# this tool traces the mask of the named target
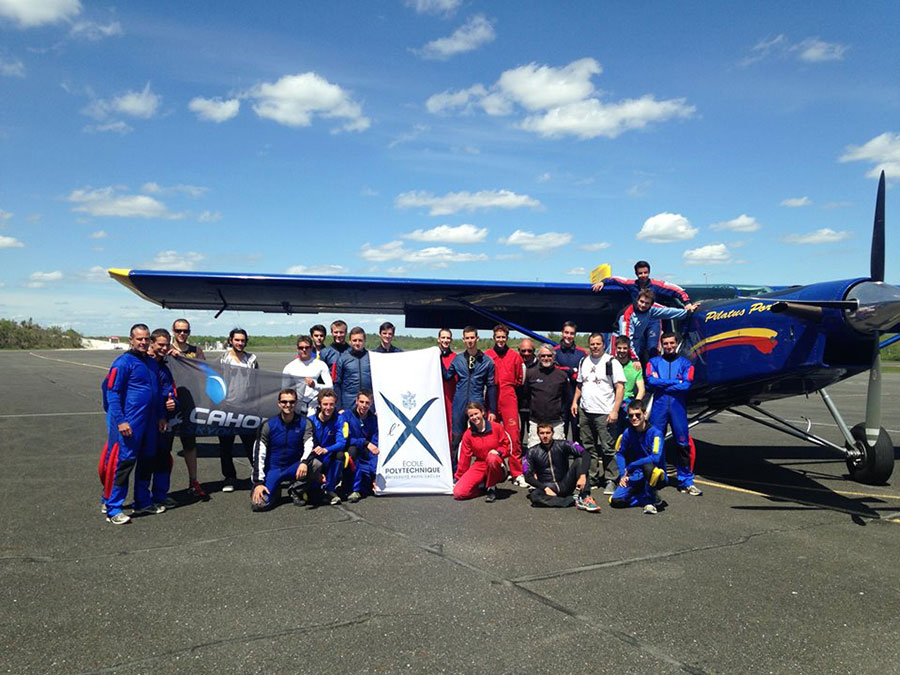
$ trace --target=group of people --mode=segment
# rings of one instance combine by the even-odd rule
[[[524,338],[514,350],[509,344],[509,327],[495,325],[490,349],[480,350],[478,331],[470,325],[462,330],[463,352],[452,352],[452,331],[443,327],[438,336],[456,500],[483,495],[488,503],[496,500],[496,486],[507,478],[525,490],[534,506],[572,506],[587,511],[599,511],[591,489],[601,489],[613,507],[640,506],[649,514],[659,510],[658,489],[668,483],[663,436],[671,425],[676,447],[673,458],[676,488],[690,496],[702,495],[693,478],[693,444],[688,433],[685,397],[694,376],[691,362],[678,354],[678,335],[660,331],[660,320],[682,320],[695,308],[681,288],[649,278],[649,264],[641,260],[635,265],[636,279],[607,278],[593,287],[628,291],[634,300],[619,316],[619,331],[608,353],[605,334],[591,333],[587,351],[575,345],[577,325],[565,322],[559,345],[542,344],[536,351],[533,339]],[[331,324],[332,343],[326,345],[326,327],[318,324],[296,340],[297,356],[284,367],[277,415],[266,420],[255,434],[238,434],[252,469],[251,507],[258,511],[276,506],[284,484],[295,505],[354,502],[373,491],[378,452],[378,435],[365,330],[338,319]],[[130,349],[113,363],[102,389],[109,436],[98,467],[104,487],[102,508],[109,522],[122,525],[131,519],[123,512],[130,474],[134,469],[134,514],[157,514],[177,503],[168,495],[174,435],[166,426],[178,407],[177,392],[165,358],[206,358],[200,348],[189,343],[190,323],[178,318],[170,331],[137,324],[130,329]],[[219,362],[235,367],[259,368],[255,355],[247,351],[248,332],[235,327]],[[197,477],[196,438],[181,435],[190,493],[197,499],[209,499]],[[233,458],[234,436],[219,436],[223,492],[234,492],[237,479]],[[380,326],[378,352],[401,352],[393,343],[395,327],[387,321]],[[656,298],[667,298],[682,307],[662,307]]]

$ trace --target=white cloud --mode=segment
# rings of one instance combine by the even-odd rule
[[[189,102],[188,106],[191,111],[197,114],[199,119],[218,123],[226,121],[233,118],[238,114],[240,106],[240,99],[233,99],[223,100],[219,98],[211,98],[195,97]]]
[[[285,274],[298,275],[307,275],[320,276],[339,275],[346,274],[349,270],[344,266],[336,264],[325,264],[313,266],[297,265],[289,267],[285,270]]]
[[[810,244],[818,244],[833,243],[845,240],[853,235],[847,231],[836,231],[830,228],[822,228],[803,234],[794,234],[784,237],[784,241],[789,243],[809,245]]]
[[[16,22],[21,28],[26,28],[55,23],[70,19],[80,13],[82,8],[80,0],[0,0],[0,16]]]
[[[583,140],[600,136],[614,138],[629,130],[640,129],[653,122],[659,122],[678,117],[685,118],[692,116],[696,110],[695,106],[688,105],[684,98],[658,101],[650,94],[637,99],[628,99],[615,103],[603,103],[594,98],[580,101],[552,109],[543,114],[526,117],[520,124],[520,128],[538,133],[546,137],[557,137],[565,135],[573,135]]]
[[[883,169],[887,178],[896,179],[900,178],[900,134],[886,132],[871,139],[861,146],[846,146],[844,155],[840,156],[840,162],[861,161],[871,162],[875,165],[866,175],[873,178],[878,178]]]
[[[416,12],[422,14],[451,15],[461,4],[462,0],[405,0],[405,4],[409,7],[413,8]]]
[[[25,245],[19,240],[15,238],[7,236],[0,235],[0,249],[13,248],[23,248]]]
[[[0,58],[0,76],[25,78],[25,67],[22,61],[17,59],[15,60],[7,60]]]
[[[472,244],[484,241],[488,232],[488,228],[479,228],[470,224],[463,224],[458,226],[442,225],[427,230],[419,229],[401,236],[407,239],[426,242],[437,242],[451,244]]]
[[[363,115],[361,107],[339,86],[331,83],[313,72],[284,76],[275,82],[259,84],[243,96],[252,99],[254,111],[259,117],[269,119],[289,127],[301,127],[310,126],[314,117],[319,116],[327,119],[339,118],[347,121],[332,131],[362,131],[370,127],[370,120]]]
[[[691,225],[688,219],[679,214],[664,212],[647,219],[638,233],[636,238],[655,243],[665,243],[690,239],[696,235],[699,230]]]
[[[89,238],[94,239],[100,239],[107,238],[107,233],[103,230],[99,230],[92,232],[89,236]]]
[[[373,246],[368,243],[363,244],[359,252],[360,257],[371,262],[383,262],[395,260],[420,264],[443,264],[455,262],[474,262],[488,260],[487,254],[461,253],[445,246],[437,246],[414,250],[405,248],[401,241],[397,240],[377,246]]]
[[[141,191],[151,194],[165,194],[182,193],[194,197],[200,197],[208,191],[208,188],[186,184],[178,184],[170,186],[163,186],[155,182],[146,182],[141,187]]]
[[[10,212],[0,209],[0,221],[4,221],[8,220],[12,218],[14,214]]]
[[[585,276],[589,273],[587,269],[583,267],[575,267],[566,271],[566,275],[581,276]]]
[[[466,114],[478,107],[488,114],[496,116],[513,114],[518,106],[529,114],[515,126],[548,137],[571,135],[584,139],[601,136],[613,138],[628,130],[644,128],[650,123],[693,116],[697,109],[681,98],[658,101],[653,95],[648,94],[636,99],[625,99],[615,102],[601,101],[602,92],[595,89],[592,78],[602,72],[602,66],[592,58],[582,58],[562,67],[555,67],[533,63],[505,71],[489,89],[480,84],[454,92],[449,90],[432,96],[426,101],[426,108],[434,114],[456,111]]]
[[[495,254],[494,257],[495,260],[518,260],[524,257],[522,253],[503,253],[501,254]]]
[[[423,124],[415,124],[412,129],[408,132],[401,134],[390,142],[387,147],[389,148],[393,148],[400,144],[413,140],[430,129],[428,126]]]
[[[521,195],[508,190],[483,190],[473,193],[466,191],[448,193],[439,197],[425,191],[410,191],[399,194],[395,199],[395,208],[402,209],[420,207],[428,207],[432,216],[453,214],[463,210],[467,211],[484,210],[493,208],[512,209],[527,207],[532,208],[537,208],[541,206],[539,201],[527,195]]]
[[[742,213],[741,215],[736,218],[726,221],[722,221],[711,225],[709,229],[716,230],[725,230],[739,232],[754,232],[759,230],[762,226],[755,218]]]
[[[537,234],[530,232],[517,229],[510,236],[497,240],[502,244],[514,246],[520,246],[523,250],[533,252],[545,251],[549,249],[557,248],[569,244],[572,240],[572,235],[568,233],[552,232]]]
[[[149,81],[143,90],[139,91],[130,91],[113,99],[111,103],[112,110],[138,118],[148,119],[154,116],[161,103],[161,97],[151,91]]]
[[[385,269],[386,273],[393,276],[400,276],[404,275],[408,272],[408,268],[401,266],[395,266]]]
[[[97,265],[82,271],[78,275],[88,282],[105,282],[110,280],[108,272],[105,267]]]
[[[800,60],[810,63],[817,63],[821,62],[843,60],[844,54],[849,47],[838,43],[831,43],[823,41],[817,38],[808,38],[791,47],[791,51],[796,52]]]
[[[70,35],[73,37],[86,39],[92,41],[98,41],[107,37],[120,36],[124,34],[121,24],[117,21],[113,21],[108,24],[103,25],[92,21],[80,21],[73,24],[70,30]]]
[[[607,242],[595,242],[595,243],[582,244],[579,248],[585,251],[598,251],[607,249],[611,247],[611,243]]]
[[[103,188],[86,188],[72,191],[66,199],[76,205],[71,209],[75,212],[85,213],[96,217],[153,218],[177,219],[183,218],[184,214],[171,212],[163,203],[156,199],[147,195],[125,194],[120,193],[118,188],[110,186]]]
[[[801,196],[803,197],[786,198],[781,201],[780,205],[790,208],[795,208],[808,206],[812,204],[812,200],[805,196]]]
[[[209,210],[204,210],[197,215],[198,222],[202,222],[211,223],[220,221],[222,216],[218,210],[214,212]]]
[[[423,58],[435,60],[446,60],[458,54],[476,50],[483,45],[493,41],[496,36],[493,26],[489,20],[482,14],[478,14],[471,17],[461,26],[454,31],[450,36],[437,39],[426,44],[420,49],[413,51]]]
[[[28,282],[24,285],[29,288],[43,288],[49,283],[55,282],[61,280],[63,277],[63,273],[59,270],[50,272],[36,271],[29,275]]]
[[[721,243],[707,245],[694,249],[687,250],[683,252],[682,257],[685,263],[689,265],[702,265],[725,264],[732,262],[732,255],[727,246]]]
[[[124,135],[130,133],[134,129],[122,120],[115,120],[114,121],[101,123],[93,125],[86,125],[82,130],[88,133],[97,133],[112,132]]]
[[[195,269],[197,264],[206,258],[203,254],[196,252],[185,252],[181,253],[174,250],[165,250],[159,252],[149,264],[149,269],[154,269],[172,271],[191,271]]]

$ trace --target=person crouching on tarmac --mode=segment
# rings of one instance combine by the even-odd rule
[[[362,390],[357,394],[354,409],[341,413],[348,430],[347,453],[352,461],[352,465],[345,470],[343,484],[352,486],[352,491],[347,498],[350,503],[356,503],[364,495],[371,494],[376,473],[378,457],[378,424],[375,415],[371,412],[372,394],[367,390]]]
[[[662,355],[651,358],[646,368],[647,383],[654,394],[649,423],[658,428],[664,436],[668,424],[671,424],[673,436],[677,446],[675,461],[679,492],[698,497],[704,493],[694,483],[693,462],[689,432],[686,404],[686,395],[693,381],[694,367],[688,359],[678,354],[678,341],[675,332],[665,332],[661,337]]]
[[[590,495],[590,487],[587,477],[592,456],[579,444],[553,438],[553,424],[541,423],[536,427],[540,443],[530,448],[524,458],[523,473],[526,482],[535,489],[527,495],[533,506],[556,507],[568,507],[574,505],[579,509],[595,513],[601,509]]]
[[[664,438],[662,433],[658,428],[650,426],[640,401],[634,400],[627,407],[627,413],[629,426],[617,440],[615,458],[618,465],[620,476],[618,486],[608,501],[612,507],[618,508],[642,506],[644,514],[656,514],[663,503],[658,499],[657,490],[666,484],[665,470],[660,466],[664,464],[663,448]]]
[[[501,423],[489,421],[486,417],[485,407],[479,402],[469,402],[465,409],[469,424],[461,439],[458,465],[454,476],[457,481],[453,490],[454,498],[458,500],[471,499],[481,494],[481,486],[484,485],[487,503],[493,503],[496,499],[495,485],[503,481],[507,475],[503,460],[510,455],[511,442]]]
[[[287,388],[280,391],[277,400],[280,414],[265,421],[261,427],[259,435],[254,445],[251,481],[254,485],[251,495],[251,509],[256,512],[271,509],[279,502],[280,486],[283,482],[292,482],[299,480],[301,461],[305,453],[311,451],[313,446],[312,423],[304,416],[296,412],[298,397],[295,389]]]
[[[333,389],[322,389],[318,395],[318,411],[315,416],[308,418],[312,423],[312,451],[300,463],[297,474],[297,482],[291,486],[290,492],[295,505],[300,506],[308,503],[312,506],[317,506],[327,496],[331,505],[337,505],[342,502],[336,491],[344,469],[347,456],[345,452],[349,431],[347,422],[336,410],[337,395]]]

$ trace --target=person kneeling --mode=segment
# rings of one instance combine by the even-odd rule
[[[590,467],[590,455],[580,445],[566,441],[553,439],[553,425],[541,423],[536,426],[540,444],[530,447],[524,461],[523,474],[527,483],[535,489],[527,495],[533,506],[554,507],[569,507],[574,505],[581,510],[592,512],[600,511],[599,507],[590,495],[590,487],[587,480],[587,474]]]
[[[322,389],[318,395],[318,412],[312,417],[308,418],[312,428],[312,451],[305,455],[298,468],[297,482],[292,485],[289,491],[296,506],[303,506],[308,502],[314,507],[327,498],[331,505],[339,505],[342,501],[335,491],[348,462],[348,456],[345,451],[350,428],[343,415],[336,412],[337,395],[333,389]]]
[[[663,503],[658,497],[657,489],[664,487],[666,483],[665,470],[659,467],[665,466],[662,452],[664,441],[662,433],[658,428],[650,426],[640,401],[632,401],[627,408],[629,426],[617,440],[615,457],[620,475],[618,485],[610,499],[610,505],[619,508],[642,506],[644,514],[656,514]]]
[[[485,408],[481,403],[471,402],[466,406],[465,412],[470,426],[462,436],[458,463],[455,475],[456,483],[453,490],[454,498],[458,500],[470,499],[480,495],[482,483],[486,493],[485,501],[491,503],[496,500],[495,485],[503,481],[506,475],[506,469],[502,460],[509,456],[511,446],[509,436],[500,423],[488,421],[485,416]]]
[[[342,413],[348,428],[347,453],[352,461],[351,466],[345,469],[344,485],[352,484],[352,491],[348,497],[348,502],[355,503],[364,495],[371,495],[378,462],[378,424],[375,415],[371,413],[372,393],[362,389],[357,395],[353,410]]]
[[[251,507],[253,511],[263,511],[272,508],[279,501],[280,485],[284,482],[292,482],[299,479],[301,462],[304,454],[312,449],[312,424],[303,416],[296,414],[297,394],[294,389],[283,389],[278,396],[279,415],[268,419],[262,425],[259,436],[254,444],[252,478],[254,485],[251,495]]]

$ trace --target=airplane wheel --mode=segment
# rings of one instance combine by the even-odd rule
[[[852,436],[857,440],[857,444],[864,453],[863,457],[857,460],[847,459],[847,465],[852,479],[865,484],[878,485],[885,484],[891,476],[894,466],[894,449],[892,441],[886,430],[882,426],[875,446],[869,446],[866,440],[864,423],[859,423],[851,429]]]

